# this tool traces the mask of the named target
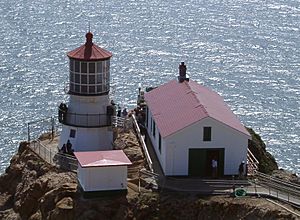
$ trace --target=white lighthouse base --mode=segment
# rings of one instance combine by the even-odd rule
[[[60,138],[59,147],[61,149],[64,143],[65,145],[69,139],[72,145],[72,149],[76,152],[81,151],[95,151],[108,150],[112,150],[113,146],[112,147],[113,141],[113,132],[111,127],[89,128],[75,127],[64,125],[63,126]]]

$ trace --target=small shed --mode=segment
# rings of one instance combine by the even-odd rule
[[[127,191],[127,166],[132,164],[131,162],[122,150],[110,150],[108,151],[98,151],[76,152],[74,153],[78,161],[78,180],[84,192],[90,192],[113,191]]]

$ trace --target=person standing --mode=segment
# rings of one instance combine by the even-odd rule
[[[243,160],[239,166],[239,178],[241,178],[242,179],[244,175],[244,166],[245,162]]]
[[[117,117],[121,117],[121,113],[122,111],[120,105],[118,104]]]
[[[122,115],[125,119],[127,117],[128,113],[126,107],[125,107],[122,112]]]
[[[212,160],[212,177],[215,178],[217,177],[218,166],[218,162],[214,157]]]

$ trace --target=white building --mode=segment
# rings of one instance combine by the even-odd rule
[[[84,151],[107,150],[112,149],[113,135],[111,127],[111,117],[114,112],[109,100],[110,82],[110,59],[112,55],[111,53],[99,47],[92,42],[93,34],[89,32],[86,35],[86,43],[68,53],[70,67],[69,72],[69,86],[68,90],[69,100],[67,104],[62,103],[59,108],[59,121],[63,124],[62,129],[59,146],[60,148],[69,140],[71,143],[74,151]]]
[[[78,169],[78,179],[82,188],[83,188],[84,192],[90,192],[90,193],[106,191],[127,191],[127,166],[132,164],[122,150],[112,150],[110,151],[103,151],[81,152],[74,152],[79,164]]]
[[[156,88],[145,94],[145,100],[147,104],[146,117],[146,128],[163,171],[166,176],[183,175],[207,177],[212,176],[212,160],[215,159],[218,163],[218,176],[238,174],[238,170],[239,164],[247,159],[247,155],[248,139],[252,138],[245,128],[217,93],[193,81],[186,78],[186,66],[182,62],[179,67],[180,71],[180,75],[177,80],[173,80]]]

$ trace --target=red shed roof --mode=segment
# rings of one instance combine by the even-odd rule
[[[93,61],[109,59],[112,55],[110,52],[102,48],[101,48],[92,42],[93,34],[90,32],[89,31],[86,35],[86,43],[83,45],[67,53],[68,57],[74,59],[85,61]]]
[[[82,167],[100,167],[115,166],[119,166],[130,165],[132,164],[125,154],[122,150],[111,150],[109,151],[94,151],[78,152],[74,152],[75,155],[77,159],[81,166]]]
[[[168,136],[196,122],[208,117],[212,118],[230,127],[243,133],[248,136],[250,136],[245,128],[226,104],[220,95],[213,91],[191,80],[180,83],[176,80],[173,80],[145,94],[145,99],[159,130],[162,137]]]

